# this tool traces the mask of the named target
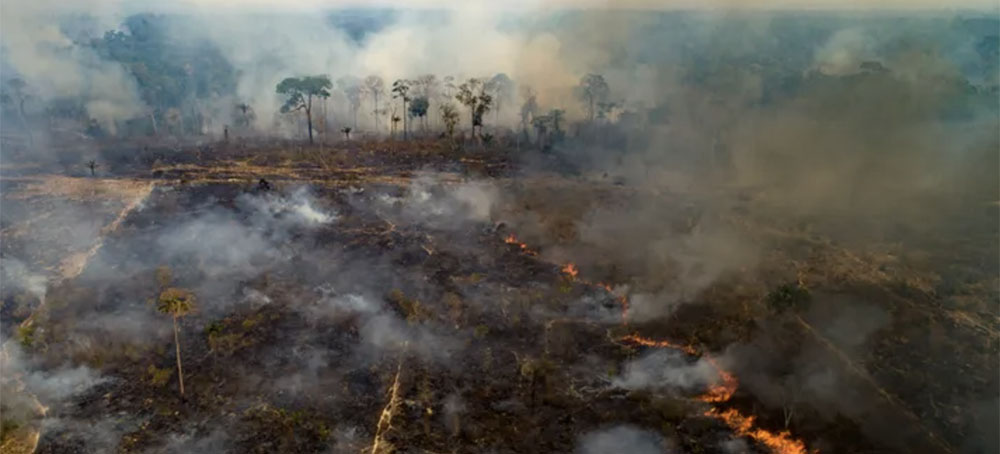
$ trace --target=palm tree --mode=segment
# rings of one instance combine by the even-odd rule
[[[173,320],[173,326],[180,395],[184,397],[184,386],[179,338],[178,319],[187,315],[193,311],[195,307],[195,297],[193,293],[187,290],[171,287],[162,291],[157,301],[157,309],[159,313],[170,315]]]

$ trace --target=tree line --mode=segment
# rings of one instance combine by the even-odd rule
[[[439,79],[435,74],[426,74],[413,79],[397,78],[389,87],[379,75],[371,75],[361,79],[348,75],[337,80],[336,84],[326,75],[287,77],[276,86],[276,92],[286,97],[281,113],[301,112],[304,116],[308,138],[312,144],[315,125],[314,106],[329,99],[335,90],[340,92],[349,112],[351,122],[340,130],[350,140],[350,132],[358,130],[358,114],[365,99],[369,101],[375,131],[380,132],[379,120],[388,116],[390,136],[394,137],[399,129],[405,141],[413,130],[414,121],[426,133],[432,129],[428,125],[428,117],[433,107],[437,107],[444,135],[453,137],[461,120],[456,102],[467,110],[470,135],[479,140],[490,140],[492,136],[483,132],[483,127],[489,113],[494,113],[494,120],[499,126],[499,117],[506,101],[513,98],[516,84],[508,75],[500,73],[488,78],[472,78],[459,82],[452,75]],[[526,86],[521,88],[520,129],[525,135],[531,127],[538,137],[562,137],[565,110],[553,108],[546,113],[541,112],[534,90]],[[586,74],[575,89],[575,93],[586,109],[589,122],[607,119],[608,113],[621,104],[610,101],[611,90],[601,74]]]

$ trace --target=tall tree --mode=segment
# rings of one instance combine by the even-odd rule
[[[520,111],[522,129],[526,134],[528,128],[537,112],[538,106],[535,91],[530,87],[525,86],[522,90],[522,97],[525,98]]]
[[[392,87],[393,97],[401,100],[403,104],[402,114],[403,126],[403,132],[404,140],[408,139],[407,130],[407,124],[406,120],[407,114],[407,104],[411,99],[408,94],[411,88],[411,81],[404,79],[399,79],[394,82]]]
[[[31,97],[28,91],[27,83],[23,79],[17,78],[11,78],[6,83],[4,88],[0,94],[0,102],[9,105],[13,105],[17,112],[19,120],[25,134],[27,135],[29,144],[33,144],[33,137],[27,123],[25,106],[27,102]]]
[[[466,82],[462,83],[458,88],[456,99],[463,104],[469,109],[472,129],[472,133],[475,137],[477,125],[482,131],[482,122],[484,114],[489,111],[492,101],[492,96],[485,91],[485,85],[481,79],[471,78]]]
[[[180,395],[184,397],[184,386],[181,353],[179,339],[179,332],[178,319],[187,315],[193,311],[195,307],[195,296],[189,291],[183,289],[170,287],[165,289],[161,292],[157,301],[157,309],[160,313],[171,316],[173,321],[173,326]]]
[[[442,119],[445,125],[448,136],[452,138],[459,118],[458,112],[454,105],[450,103],[440,104],[440,111]]]
[[[329,98],[332,84],[328,76],[324,75],[308,76],[299,78],[293,77],[286,78],[278,84],[276,89],[277,93],[289,96],[281,109],[282,114],[301,110],[306,114],[309,142],[313,144],[313,98]]]
[[[365,89],[370,96],[372,97],[374,106],[373,113],[375,121],[375,129],[378,133],[378,118],[381,113],[379,107],[379,98],[385,91],[385,85],[383,79],[376,75],[370,75],[364,80]]]
[[[411,117],[415,117],[420,119],[422,123],[424,132],[426,132],[427,127],[426,122],[426,118],[429,108],[429,102],[427,96],[418,96],[411,101],[410,106],[409,113]]]
[[[587,104],[590,123],[594,122],[596,112],[595,107],[597,104],[606,102],[610,92],[609,87],[602,75],[590,73],[584,76],[576,88],[577,96]]]
[[[495,120],[498,125],[500,112],[503,102],[513,96],[514,88],[514,82],[504,73],[498,73],[486,83],[486,88],[487,92],[491,93],[494,99],[495,111]]]
[[[551,120],[553,131],[557,140],[561,140],[564,133],[560,126],[564,117],[565,111],[560,109],[553,109],[549,112],[548,116]]]
[[[236,105],[235,122],[238,127],[245,129],[249,129],[251,126],[255,118],[255,114],[253,108],[247,103],[240,103]]]
[[[430,102],[433,100],[438,100],[438,98],[441,94],[440,82],[434,74],[424,74],[426,75],[419,76],[416,81],[416,97],[425,97],[428,103],[427,110],[429,113],[430,109]],[[427,117],[424,117],[424,128],[427,129]]]
[[[363,90],[361,82],[358,78],[351,76],[346,76],[338,79],[337,84],[339,89],[344,92],[346,98],[350,105],[353,121],[353,129],[357,130],[357,114],[361,104]]]
[[[540,116],[534,116],[532,119],[532,125],[536,132],[536,140],[540,148],[544,150],[547,136],[548,126],[551,122],[551,118],[545,114]]]

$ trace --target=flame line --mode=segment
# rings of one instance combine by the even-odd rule
[[[640,336],[637,332],[618,338],[620,342],[632,343],[649,347],[675,349],[692,356],[698,356],[706,360],[718,374],[720,383],[710,386],[708,390],[696,398],[713,406],[703,414],[722,421],[736,434],[753,439],[766,446],[771,452],[779,454],[804,454],[819,452],[807,450],[803,441],[793,438],[790,431],[772,432],[754,425],[756,417],[752,415],[744,415],[736,408],[721,410],[715,406],[729,401],[739,386],[739,382],[735,375],[721,367],[715,359],[706,354],[701,354],[695,346],[678,344],[665,340],[656,340]],[[622,307],[621,321],[623,326],[628,326],[628,317],[629,303],[627,294],[616,296],[614,290],[610,284],[585,280],[579,277],[579,270],[574,263],[567,263],[561,267],[561,271],[568,279],[591,287],[603,289],[616,298]],[[518,245],[523,253],[536,257],[538,253],[524,243],[520,242],[515,235],[511,234],[504,239],[505,243]]]

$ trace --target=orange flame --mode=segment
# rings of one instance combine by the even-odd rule
[[[569,263],[562,267],[562,272],[574,280],[576,279],[579,273],[578,269],[576,267],[573,263]]]
[[[754,426],[755,416],[744,416],[738,409],[732,408],[722,411],[716,408],[711,408],[703,414],[722,421],[740,436],[750,437],[768,447],[775,454],[810,454],[802,441],[794,439],[788,431],[774,432]],[[720,404],[728,401],[738,388],[739,382],[735,376],[721,367],[714,359],[707,355],[701,355],[716,371],[719,377],[719,383],[708,388],[698,399],[709,404]],[[631,334],[621,338],[622,341],[650,347],[675,349],[692,356],[699,356],[699,352],[694,346],[677,344],[666,340],[655,340],[643,337],[637,334]],[[505,243],[518,245],[521,251],[529,255],[537,255],[537,252],[531,249],[512,234],[505,237]],[[627,326],[629,305],[627,295],[616,296],[622,307],[622,324]],[[580,279],[579,281],[590,286],[604,289],[610,294],[615,295],[611,284]],[[579,271],[573,262],[562,267],[561,271],[574,280],[578,280]]]
[[[738,387],[738,381],[734,375],[720,368],[712,358],[705,356],[704,358],[713,366],[719,375],[721,383],[710,387],[705,394],[701,395],[699,399],[708,403],[719,403],[728,401],[735,392]]]
[[[712,408],[705,412],[706,416],[713,417],[722,421],[740,436],[747,436],[767,446],[773,453],[782,454],[805,454],[809,452],[802,441],[794,439],[788,431],[774,432],[754,426],[755,416],[744,416],[739,410],[732,408],[722,411],[716,408]],[[703,402],[715,404],[727,402],[735,392],[739,384],[737,378],[731,373],[725,370],[712,358],[706,355],[703,358],[715,369],[719,376],[720,383],[712,386],[704,393],[697,398]],[[658,341],[633,334],[624,337],[620,340],[650,347],[670,348],[682,351],[693,356],[697,355],[697,350],[692,346],[681,345],[665,340]]]
[[[515,235],[511,234],[504,239],[506,244],[511,244],[516,245],[520,248],[521,252],[525,253],[529,255],[537,255],[537,252],[529,248],[527,244],[519,241]]]
[[[670,348],[682,351],[688,355],[697,356],[697,351],[691,346],[686,346],[678,344],[665,340],[658,341],[642,337],[637,334],[631,334],[621,338],[622,341],[629,342],[649,347],[666,348]]]
[[[713,408],[706,411],[705,415],[719,419],[726,423],[733,431],[741,436],[747,436],[767,446],[772,452],[782,454],[807,454],[807,449],[801,441],[793,439],[788,431],[782,431],[777,433],[754,427],[755,417],[742,415],[737,409],[733,408],[723,411]]]

